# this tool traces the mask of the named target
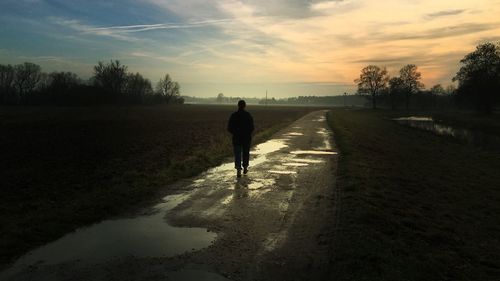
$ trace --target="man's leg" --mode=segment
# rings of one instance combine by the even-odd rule
[[[242,145],[243,163],[244,173],[246,174],[247,170],[248,172],[249,160],[250,142],[249,142]]]
[[[240,170],[241,170],[242,167],[241,166],[242,146],[243,145],[237,144],[233,144],[234,153],[235,163],[235,169]]]

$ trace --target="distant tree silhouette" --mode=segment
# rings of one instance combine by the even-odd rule
[[[438,106],[438,98],[439,100],[442,96],[446,95],[446,91],[445,90],[442,86],[441,84],[437,84],[433,86],[432,86],[428,93],[432,95],[433,103],[434,107],[437,108]]]
[[[224,103],[226,100],[226,98],[223,93],[219,93],[217,96],[216,101],[219,103]]]
[[[81,84],[82,84],[82,80],[79,78],[77,74],[70,72],[53,72],[49,74],[49,87],[50,87],[52,91],[60,92],[64,92],[69,90]]]
[[[406,109],[409,109],[411,95],[418,93],[418,91],[424,88],[424,84],[420,82],[421,78],[421,73],[417,71],[417,66],[413,64],[408,64],[400,69],[400,79],[401,79],[405,95]]]
[[[404,92],[403,82],[401,78],[399,77],[392,77],[389,81],[389,91],[391,107],[392,109],[396,109],[396,105],[398,102],[399,98]]]
[[[453,84],[451,84],[447,86],[445,90],[445,94],[449,95],[453,95],[455,94],[457,89],[456,88]]]
[[[376,97],[381,91],[387,87],[387,83],[389,79],[387,74],[387,70],[374,65],[369,65],[361,70],[361,73],[359,78],[354,81],[358,86],[358,94],[368,94],[371,96],[372,104],[372,108],[376,109]]]
[[[122,66],[118,60],[112,60],[107,65],[100,61],[98,63],[94,68],[94,76],[92,79],[95,86],[100,87],[110,96],[111,101],[117,102],[119,96],[124,92],[127,80],[127,67],[123,65]]]
[[[437,84],[432,87],[431,86],[430,92],[435,95],[445,95],[446,93],[445,89],[443,88],[441,84]]]
[[[181,104],[185,101],[180,95],[180,85],[172,80],[168,74],[157,84],[157,92],[153,91],[151,81],[145,78],[139,73],[127,73],[127,66],[123,65],[117,60],[112,60],[108,63],[99,62],[94,67],[94,74],[87,82],[80,79],[77,74],[70,72],[53,72],[49,74],[42,72],[40,66],[29,62],[17,65],[0,65],[0,104],[32,104],[82,105],[105,104],[135,104],[174,103]]]
[[[468,54],[460,61],[462,65],[453,80],[458,82],[458,93],[467,101],[474,103],[477,111],[485,113],[491,113],[494,105],[499,100],[500,82],[500,46],[492,43],[485,43],[477,46],[475,51]]]
[[[41,66],[32,63],[26,62],[25,63],[14,66],[14,72],[15,74],[13,83],[16,89],[18,97],[19,97],[18,102],[22,103],[27,101],[29,95],[33,93],[36,88],[42,77]]]
[[[0,65],[0,104],[3,103],[11,103],[13,102],[14,94],[15,94],[14,83],[15,74],[14,67],[10,65]]]
[[[79,78],[77,74],[70,72],[53,72],[47,75],[47,84],[44,90],[46,98],[46,102],[50,103],[61,104],[74,103],[70,100],[78,98],[75,97],[77,89],[83,85],[83,81]]]
[[[161,80],[157,83],[156,90],[157,94],[161,96],[162,98],[167,104],[174,103],[183,103],[183,99],[182,102],[181,102],[180,91],[180,85],[176,82],[172,80],[169,74],[166,74],[164,78],[160,79]]]
[[[134,74],[130,73],[127,76],[125,89],[125,93],[129,102],[132,103],[142,103],[144,98],[147,96],[152,96],[153,92],[152,86],[150,80],[143,77],[141,74],[137,73]]]

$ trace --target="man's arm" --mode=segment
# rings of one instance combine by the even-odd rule
[[[232,114],[229,119],[227,127],[228,132],[231,132],[229,133],[234,134],[234,118],[233,114]]]
[[[249,113],[250,127],[250,132],[251,134],[254,130],[254,123],[253,118]]]

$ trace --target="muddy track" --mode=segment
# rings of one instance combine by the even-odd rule
[[[318,111],[306,115],[275,135],[268,141],[253,148],[251,152],[250,172],[238,180],[235,176],[235,171],[230,161],[190,179],[183,180],[164,188],[169,193],[160,203],[132,217],[106,221],[67,235],[22,257],[8,270],[0,274],[0,280],[321,280],[328,275],[331,261],[336,220],[338,194],[335,187],[335,179],[337,160],[332,134],[326,122],[325,111]]]

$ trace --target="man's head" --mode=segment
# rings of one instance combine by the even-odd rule
[[[238,103],[238,108],[239,110],[243,110],[246,106],[246,102],[243,100],[239,100]]]

